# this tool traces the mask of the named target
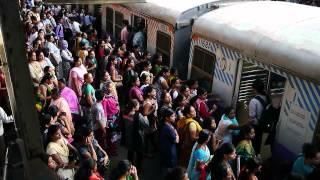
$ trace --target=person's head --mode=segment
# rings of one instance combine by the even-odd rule
[[[82,143],[86,145],[89,145],[91,141],[92,142],[94,138],[93,130],[91,128],[85,127],[82,129],[82,134],[81,132],[82,138]]]
[[[95,91],[95,95],[97,102],[99,102],[103,100],[105,94],[104,93],[102,90],[97,90]]]
[[[134,68],[135,65],[134,58],[131,57],[130,56],[126,62],[126,68]]]
[[[172,76],[176,76],[177,78],[178,74],[178,70],[176,68],[172,67],[170,69],[170,75]]]
[[[74,58],[74,66],[77,67],[81,66],[82,65],[82,61],[81,57],[77,56]]]
[[[234,148],[233,144],[229,143],[225,143],[223,144],[217,149],[215,157],[216,161],[216,162],[220,162],[225,161],[234,160],[236,158],[236,154],[235,147]]]
[[[195,118],[196,116],[196,112],[195,108],[191,105],[186,105],[182,113],[183,113],[183,115],[189,118]]]
[[[261,79],[257,79],[253,82],[252,86],[252,90],[253,88],[254,93],[259,94],[263,94],[264,92],[264,85],[263,81],[259,80]]]
[[[61,90],[66,87],[66,81],[63,77],[62,79],[59,79],[58,82],[58,88]]]
[[[61,139],[61,133],[60,129],[58,125],[52,125],[48,128],[47,139],[48,137],[48,142],[55,142]]]
[[[170,93],[169,92],[165,92],[161,94],[161,102],[164,104],[171,104],[172,103],[172,99]]]
[[[30,62],[38,60],[37,59],[36,52],[34,51],[30,51],[28,54],[29,63]]]
[[[45,39],[49,42],[54,42],[54,36],[50,34],[49,34],[45,36]]]
[[[138,76],[133,76],[131,80],[131,85],[132,87],[135,86],[139,87],[140,85],[140,80]]]
[[[41,81],[41,84],[45,84],[44,83],[49,85],[53,84],[54,80],[53,74],[52,76],[50,73],[46,73],[43,77]]]
[[[198,141],[197,139],[198,144],[206,144],[208,143],[211,136],[211,132],[205,129],[204,128],[201,132],[200,130]]]
[[[87,73],[84,75],[84,79],[86,83],[91,84],[93,81],[93,77],[91,73]]]
[[[174,101],[174,104],[177,106],[183,107],[187,105],[187,101],[186,97],[180,94],[179,94]]]
[[[42,117],[42,122],[44,126],[48,126],[52,124],[53,118],[50,114],[44,114]]]
[[[78,170],[75,175],[75,179],[82,180],[89,179],[89,178],[93,173],[97,172],[97,165],[96,161],[95,161],[91,158],[84,160],[81,164],[80,168]]]
[[[44,52],[42,50],[38,50],[40,51],[37,51],[36,55],[37,53],[37,60],[40,62],[44,60],[45,60]]]
[[[166,180],[189,180],[188,174],[185,168],[183,167],[176,167],[172,169],[166,174],[165,179]]]
[[[155,87],[152,85],[150,85],[146,87],[145,86],[144,93],[145,98],[156,98],[157,93]]]
[[[111,79],[110,75],[108,71],[105,71],[104,73],[103,80],[106,81],[110,81]]]
[[[87,39],[87,33],[83,32],[81,36],[83,38]]]
[[[160,53],[155,53],[152,57],[152,62],[155,64],[161,65],[162,63],[162,54]]]
[[[148,77],[148,75],[144,73],[144,75],[143,73],[141,77],[140,78],[141,82],[144,84],[150,84],[151,83],[151,79],[149,75]]]
[[[208,130],[212,131],[216,129],[216,123],[214,118],[212,117],[207,117],[209,118],[205,118],[203,122],[203,127],[204,129],[208,129]]]
[[[164,78],[168,78],[170,75],[169,68],[167,66],[163,66],[160,72],[159,71],[159,76],[163,76]]]
[[[175,112],[171,109],[166,109],[163,113],[163,117],[165,122],[170,123],[171,123],[171,124],[175,122],[176,116]]]
[[[59,110],[59,109],[56,105],[53,105],[49,106],[48,110],[48,114],[50,114],[53,118],[57,117]]]
[[[150,61],[146,61],[144,62],[143,63],[143,69],[146,71],[150,71],[152,68],[152,63],[151,65]]]
[[[207,99],[207,94],[208,96],[207,90],[205,90],[205,89],[200,87],[199,89],[198,87],[197,93],[198,97],[203,100]]]
[[[235,118],[236,114],[235,109],[232,107],[227,107],[226,109],[225,107],[224,114],[230,119],[231,119]]]
[[[150,52],[147,51],[143,53],[143,59],[148,61],[151,60],[152,56]]]
[[[187,98],[190,96],[191,92],[190,93],[190,88],[186,85],[182,85],[180,89],[180,93],[183,95]]]
[[[242,127],[240,131],[240,135],[242,139],[250,140],[254,140],[253,139],[255,136],[255,130],[253,126],[251,125],[246,125]]]
[[[117,180],[121,177],[130,175],[131,173],[131,171],[133,167],[130,161],[126,160],[121,160],[116,167],[112,176],[115,176],[111,179],[117,179]]]
[[[196,80],[191,80],[193,79],[187,81],[187,85],[188,85],[190,89],[198,89],[199,85],[198,86],[198,81]]]
[[[60,96],[60,92],[58,88],[53,88],[51,91],[51,96],[53,100],[55,100],[59,98]]]
[[[172,89],[173,88],[179,89],[181,86],[181,82],[179,81],[182,81],[178,78],[173,78],[170,83]]]
[[[89,58],[95,58],[95,54],[94,50],[90,50],[88,54]]]
[[[247,172],[251,174],[251,173],[255,174],[259,172],[261,169],[261,164],[257,158],[251,158],[247,160],[245,164],[246,170]]]
[[[123,20],[123,24],[124,26],[128,26],[129,25],[129,21],[127,20]]]
[[[309,164],[315,165],[319,165],[320,163],[320,152],[319,148],[315,145],[309,143],[305,143],[303,146],[303,153],[306,161],[307,160],[311,163]]]
[[[127,105],[127,108],[128,112],[134,111],[136,111],[134,112],[139,111],[140,105],[138,100],[136,99],[132,99],[132,101],[131,99]]]

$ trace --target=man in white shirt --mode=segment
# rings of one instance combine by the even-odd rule
[[[5,153],[4,155],[5,151],[5,143],[3,133],[4,135],[3,123],[9,123],[13,122],[13,116],[8,116],[5,111],[4,111],[2,107],[0,107],[0,166],[2,169],[4,160]]]

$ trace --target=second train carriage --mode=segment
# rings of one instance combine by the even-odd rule
[[[190,38],[193,21],[200,16],[205,13],[224,5],[223,3],[230,4],[233,0],[187,0],[181,1],[159,0],[149,0],[145,3],[135,3],[119,5],[107,5],[102,7],[103,11],[102,16],[102,27],[108,31],[113,33],[114,37],[119,37],[122,26],[122,20],[124,19],[128,20],[131,25],[136,26],[140,21],[144,22],[146,26],[147,46],[147,50],[152,53],[159,52],[162,54],[164,64],[176,67],[181,74],[182,78],[186,78],[186,75],[188,64],[190,44]]]
[[[275,152],[288,159],[292,159],[294,155],[301,152],[302,143],[311,142],[319,143],[320,138],[319,128],[320,90],[320,53],[319,49],[320,35],[320,8],[282,2],[248,2],[216,10],[208,13],[197,19],[193,27],[188,73],[188,77],[198,79],[222,99],[225,106],[238,105],[238,110],[247,112],[247,105],[253,94],[251,87],[253,81],[258,78],[265,82],[267,91],[270,92],[274,106],[281,106],[281,111],[277,129]]]

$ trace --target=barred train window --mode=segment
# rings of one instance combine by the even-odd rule
[[[212,53],[202,48],[196,46],[194,49],[192,64],[191,73],[191,79],[196,79],[199,81],[199,85],[200,85],[205,88],[209,91],[211,91],[212,87],[212,83],[214,75],[214,67],[216,60],[216,56]]]
[[[170,64],[170,59],[171,41],[171,37],[169,35],[159,31],[157,32],[156,47],[156,51],[162,54],[163,62],[164,65],[169,66]]]
[[[113,34],[113,14],[114,12],[112,8],[107,7],[106,10],[106,31],[111,34]]]
[[[136,28],[141,23],[145,26],[146,26],[146,22],[144,18],[134,15],[132,15],[131,18],[132,26]]]
[[[120,38],[120,35],[121,31],[123,24],[122,26],[123,22],[122,24],[124,17],[124,16],[121,12],[115,11],[115,34],[116,38]]]

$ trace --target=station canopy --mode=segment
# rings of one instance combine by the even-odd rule
[[[115,4],[132,3],[142,3],[147,1],[145,0],[44,0],[45,3],[54,4]]]

